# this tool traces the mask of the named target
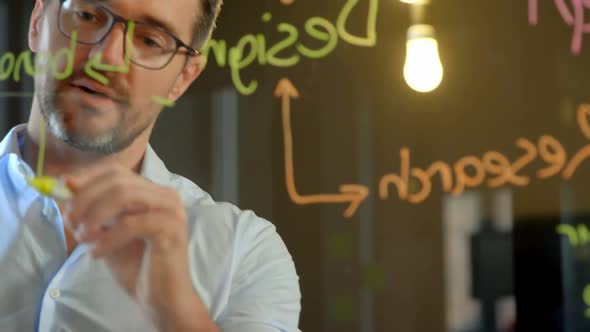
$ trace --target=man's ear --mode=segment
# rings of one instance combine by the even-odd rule
[[[198,55],[189,58],[183,68],[181,73],[178,76],[167,98],[172,101],[177,101],[186,91],[191,84],[196,80],[203,70],[206,58],[202,55]]]
[[[38,44],[40,36],[40,31],[43,15],[45,4],[45,0],[36,0],[36,2],[31,16],[28,35],[28,42],[30,50],[35,53],[38,52]]]

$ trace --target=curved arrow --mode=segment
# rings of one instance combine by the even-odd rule
[[[282,98],[282,120],[284,135],[285,173],[285,177],[288,194],[295,203],[303,205],[307,204],[328,203],[349,203],[348,207],[343,214],[346,218],[352,217],[356,212],[363,201],[367,198],[369,191],[366,186],[355,184],[344,184],[339,187],[340,194],[326,194],[300,195],[297,191],[295,183],[293,155],[293,139],[291,123],[291,117],[290,102],[292,98],[299,98],[299,93],[289,79],[284,78],[279,81],[275,90],[275,96]]]

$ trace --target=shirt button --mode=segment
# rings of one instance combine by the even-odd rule
[[[59,289],[55,288],[54,288],[52,289],[51,289],[49,293],[51,297],[51,298],[56,299],[58,299],[59,298],[61,294]]]
[[[44,207],[42,213],[43,211],[44,216],[48,218],[52,218],[52,213],[51,213],[52,211],[50,207]]]
[[[27,175],[27,173],[25,167],[21,164],[19,164],[18,167],[18,169],[22,176],[26,177]]]

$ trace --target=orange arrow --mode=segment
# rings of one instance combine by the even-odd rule
[[[355,184],[344,184],[340,186],[340,194],[328,194],[300,195],[297,191],[295,183],[293,155],[293,139],[291,123],[290,99],[299,97],[299,92],[288,78],[282,78],[279,82],[275,90],[275,97],[282,97],[282,119],[284,135],[285,167],[285,177],[288,194],[295,203],[303,205],[307,204],[328,203],[349,203],[348,207],[343,214],[346,218],[352,217],[356,212],[363,201],[367,198],[369,191],[366,186]]]

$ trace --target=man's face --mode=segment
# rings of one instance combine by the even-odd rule
[[[62,80],[57,79],[52,71],[35,77],[35,88],[40,110],[49,126],[49,130],[57,137],[80,150],[106,154],[116,152],[126,147],[140,134],[153,125],[163,107],[154,101],[154,97],[168,98],[174,100],[180,96],[200,72],[199,59],[192,58],[186,63],[186,53],[180,50],[167,66],[158,70],[150,70],[131,63],[127,73],[96,70],[110,81],[106,86],[87,75],[84,68],[89,60],[100,53],[102,58],[101,63],[112,66],[125,67],[125,48],[126,29],[123,23],[116,23],[111,31],[102,42],[96,45],[77,44],[73,62],[73,74]],[[184,42],[190,44],[194,20],[198,10],[198,2],[194,0],[108,0],[94,1],[117,15],[140,22],[157,21],[165,24],[170,32]],[[31,21],[30,44],[33,51],[54,54],[69,47],[71,40],[60,31],[57,20],[60,0],[38,1]],[[63,70],[67,64],[67,57],[60,57],[59,70]],[[78,2],[82,3],[88,0],[65,0],[66,4],[74,5]],[[42,10],[40,3],[47,7]]]

